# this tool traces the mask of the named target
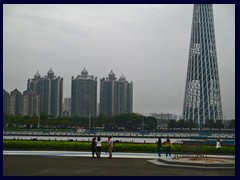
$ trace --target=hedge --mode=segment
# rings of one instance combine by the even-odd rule
[[[3,149],[6,150],[58,150],[81,151],[91,151],[91,146],[90,142],[74,141],[64,141],[44,140],[3,140]],[[152,153],[156,153],[157,151],[157,145],[152,143],[126,143],[120,142],[114,144],[114,148],[113,151],[116,152],[137,152]],[[179,145],[173,144],[171,147],[171,152],[174,153],[186,153],[191,151],[196,152],[199,150],[197,145],[186,146],[181,144]],[[216,149],[215,146],[202,146],[200,147],[200,151],[204,153],[212,154],[216,153]],[[220,153],[223,154],[234,154],[235,152],[235,147],[229,146],[222,146]],[[107,146],[106,142],[102,142],[102,149],[103,153],[106,150]],[[162,152],[165,152],[165,146],[162,147]]]

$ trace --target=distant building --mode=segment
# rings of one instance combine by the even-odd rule
[[[37,72],[34,76],[34,78],[30,79],[32,80],[28,79],[27,84],[27,89],[28,89],[32,90],[34,94],[38,94],[39,96],[40,92],[39,82],[41,79],[41,77],[38,71]]]
[[[14,90],[10,93],[9,100],[9,114],[14,115],[21,115],[22,113],[22,93],[16,89]]]
[[[22,114],[26,116],[39,116],[40,112],[40,96],[33,93],[33,91],[29,89],[27,89],[27,90],[23,92],[22,105]]]
[[[36,74],[33,79],[29,79],[28,82],[28,88],[38,95],[40,95],[40,112],[43,112],[56,117],[61,116],[62,110],[63,89],[63,78],[58,77],[54,76],[54,72],[50,69],[47,74],[47,76],[41,77],[39,73]]]
[[[9,112],[9,100],[10,96],[8,92],[3,89],[3,113],[4,113],[8,114]]]
[[[97,114],[97,78],[92,75],[88,75],[87,69],[83,68],[85,69],[81,72],[81,75],[78,75],[75,79],[72,75],[72,79],[71,98],[71,116],[82,116],[80,117],[96,116]]]
[[[158,127],[165,128],[166,128],[169,122],[169,120],[174,120],[178,121],[177,120],[181,119],[181,116],[180,115],[176,115],[171,113],[150,113],[149,115],[157,119],[157,123]]]
[[[133,83],[128,83],[123,75],[117,80],[113,71],[112,72],[112,69],[107,78],[104,78],[100,79],[100,113],[101,113],[107,116],[111,116],[123,113],[131,113],[133,109]]]
[[[63,106],[63,110],[62,115],[65,116],[71,116],[71,98],[64,98]]]

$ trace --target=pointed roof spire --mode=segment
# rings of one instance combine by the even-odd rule
[[[85,77],[87,77],[88,73],[88,72],[84,66],[83,72],[82,70],[81,74]]]
[[[38,71],[37,72],[34,77],[36,79],[40,79],[41,77]]]

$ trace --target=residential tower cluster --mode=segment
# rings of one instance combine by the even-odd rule
[[[84,68],[80,75],[72,76],[71,83],[71,98],[65,98],[63,104],[63,78],[59,76],[55,76],[52,69],[49,70],[46,76],[41,76],[38,71],[33,78],[27,80],[27,90],[22,93],[16,89],[9,93],[3,89],[3,112],[8,114],[17,115],[34,116],[39,116],[41,112],[53,117],[70,116],[88,117],[91,116],[96,117],[100,113],[106,116],[111,116],[123,113],[131,113],[133,110],[133,82],[129,83],[123,75],[118,80],[115,75],[112,69],[108,76],[108,77],[100,79],[100,106],[98,111],[97,94],[97,76],[89,75],[87,70]]]

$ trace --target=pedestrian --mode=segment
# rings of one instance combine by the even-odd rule
[[[161,157],[161,155],[162,143],[161,138],[158,138],[157,147],[158,157]]]
[[[107,158],[112,158],[113,142],[111,138],[113,137],[111,136],[109,136],[108,139],[108,147],[109,157]]]
[[[221,149],[221,140],[218,138],[216,142],[216,149],[217,153],[219,153]]]
[[[168,137],[165,143],[166,147],[166,158],[168,155],[171,156],[171,142],[169,138]]]
[[[92,157],[93,159],[96,151],[96,138],[94,138],[96,137],[92,138],[91,146],[92,152]]]
[[[96,152],[97,158],[100,158],[101,156],[101,140],[100,136],[97,137],[96,146]]]

